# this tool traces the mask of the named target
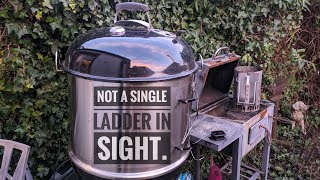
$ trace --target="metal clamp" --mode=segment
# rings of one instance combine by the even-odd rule
[[[219,53],[223,50],[228,53],[225,53],[225,55],[228,55],[230,52],[229,47],[222,47],[217,49],[212,57],[212,60],[217,60],[215,59]]]
[[[137,12],[145,12],[147,16],[148,20],[148,25],[146,25],[147,22],[142,21],[142,22],[139,20],[123,20],[123,22],[127,22],[129,23],[131,22],[138,23],[143,26],[149,28],[147,29],[152,28],[150,16],[149,12],[150,8],[149,6],[144,4],[133,2],[123,2],[125,3],[120,3],[116,5],[116,11],[114,19],[114,24],[118,23],[117,22],[117,19],[120,13],[124,10],[132,12],[134,11]]]
[[[61,72],[63,70],[59,69],[60,62],[58,62],[58,51],[56,51],[55,54],[55,69],[57,72]]]

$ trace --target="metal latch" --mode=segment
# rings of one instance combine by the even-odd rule
[[[194,101],[198,99],[198,97],[194,98],[186,99],[180,99],[179,102],[186,104]]]

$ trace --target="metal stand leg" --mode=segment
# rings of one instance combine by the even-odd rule
[[[24,179],[29,180],[33,180],[33,179],[32,175],[28,166],[27,165],[26,172],[26,178]]]
[[[194,144],[193,147],[192,152],[195,158],[193,161],[193,175],[195,180],[200,180],[200,175],[201,171],[200,166],[200,162],[201,161],[195,160],[200,158],[200,145],[198,144]]]
[[[263,154],[262,169],[263,174],[262,176],[262,180],[267,180],[268,172],[269,162],[270,150],[270,146],[267,141],[267,138],[264,138],[264,143]]]
[[[232,157],[232,180],[239,180],[240,178],[241,158],[242,160],[242,146],[241,148],[242,140],[242,135],[239,139],[233,142]]]

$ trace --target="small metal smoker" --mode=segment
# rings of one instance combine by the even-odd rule
[[[239,56],[234,53],[230,53],[227,47],[217,49],[215,54],[222,54],[199,62],[201,71],[198,72],[196,78],[196,88],[199,95],[199,99],[198,103],[193,103],[193,109],[199,111],[193,114],[194,119],[190,135],[193,142],[218,151],[231,152],[231,147],[224,145],[235,140],[235,136],[241,136],[241,141],[239,141],[239,158],[243,157],[248,153],[260,142],[266,137],[269,138],[272,126],[272,120],[269,116],[273,116],[274,104],[266,101],[260,102],[260,92],[262,72],[261,69],[238,66]],[[223,130],[226,134],[226,141],[214,141],[209,139],[210,131]],[[236,90],[241,90],[235,92],[234,99],[229,95],[231,84],[235,76],[235,81]],[[266,149],[264,155],[264,163],[268,164],[270,144],[265,144]],[[263,165],[264,172],[267,173],[267,166]],[[234,131],[240,127],[240,132],[236,133]],[[261,173],[265,178],[265,174]],[[241,109],[236,108],[241,106]],[[238,179],[239,177],[234,178]]]
[[[259,110],[260,106],[261,94],[262,70],[261,68],[253,66],[240,66],[235,68],[234,77],[234,82],[235,86],[234,91],[234,99],[235,107],[240,110],[244,112],[251,112]]]

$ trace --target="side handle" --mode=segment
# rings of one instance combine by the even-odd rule
[[[184,104],[186,104],[197,100],[199,98],[197,97],[197,98],[185,99],[181,99],[178,101]]]
[[[225,55],[228,55],[230,52],[229,47],[220,47],[222,48],[218,48],[212,57],[212,60],[216,60],[216,58],[218,55],[219,54],[222,52],[224,52]]]
[[[57,72],[61,72],[62,70],[58,67],[60,66],[60,62],[58,56],[58,51],[56,51],[55,54],[55,69]]]

